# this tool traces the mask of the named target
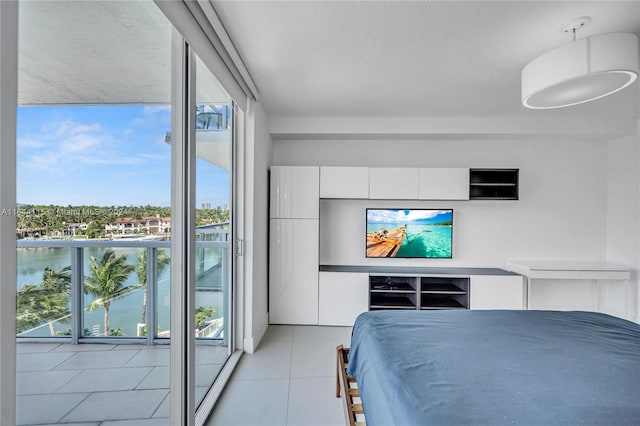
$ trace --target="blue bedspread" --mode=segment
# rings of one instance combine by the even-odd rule
[[[607,315],[587,312],[525,311],[452,311],[380,311],[363,313],[355,322],[350,349],[348,373],[357,379],[368,426],[386,425],[640,425],[640,325]]]

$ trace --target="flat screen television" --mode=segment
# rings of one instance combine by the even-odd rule
[[[366,257],[371,258],[452,258],[453,216],[453,209],[386,209],[366,209]]]

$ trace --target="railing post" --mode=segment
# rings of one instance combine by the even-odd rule
[[[82,295],[82,290],[84,274],[83,261],[83,247],[72,247],[71,266],[71,322],[71,344],[78,344],[80,338],[83,334],[83,320],[82,316],[83,312]]]
[[[153,247],[146,247],[146,259],[147,263],[146,268],[147,292],[147,307],[146,314],[147,334],[146,345],[153,345],[154,339],[156,337],[157,323],[157,287],[158,283],[157,262],[157,248]]]

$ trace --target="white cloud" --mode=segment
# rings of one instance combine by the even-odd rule
[[[128,124],[133,127],[148,124],[156,125],[160,121],[165,121],[165,117],[162,116],[169,114],[171,110],[171,105],[147,105],[143,107],[142,116],[130,120]]]
[[[44,154],[34,155],[29,156],[27,160],[20,163],[21,167],[40,171],[55,172],[61,172],[65,170],[68,170],[65,164],[60,161],[60,155],[49,153]]]
[[[143,107],[143,111],[145,115],[153,115],[161,113],[167,113],[171,111],[171,105],[148,105]]]
[[[368,210],[368,221],[376,223],[393,223],[410,222],[418,220],[432,218],[449,211],[447,210],[414,209],[397,210],[399,209],[382,209],[378,210]]]
[[[64,154],[83,152],[93,149],[101,144],[103,138],[96,136],[84,134],[78,134],[68,139],[64,140],[60,143],[60,149]]]
[[[38,140],[31,138],[20,138],[16,140],[18,149],[23,148],[40,148],[46,145],[40,140]]]
[[[57,130],[55,133],[59,136],[75,135],[80,134],[87,133],[98,132],[102,131],[102,127],[99,123],[89,124],[83,124],[69,120],[57,123]]]

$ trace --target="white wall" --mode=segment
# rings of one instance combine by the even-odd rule
[[[638,145],[639,141],[638,134],[624,138],[613,140],[608,143],[607,168],[607,244],[606,258],[610,262],[629,267],[632,272],[631,280],[627,283],[612,283],[607,286],[611,291],[602,295],[604,309],[613,314],[617,314],[622,307],[616,301],[621,298],[627,302],[635,320],[640,323],[640,301],[638,291],[638,280],[640,265],[640,153]]]
[[[274,165],[331,165],[423,167],[499,167],[520,169],[520,199],[516,201],[444,201],[440,202],[372,201],[323,201],[321,207],[321,247],[320,260],[322,264],[351,264],[504,267],[507,259],[544,260],[549,259],[584,260],[601,260],[605,258],[606,244],[607,178],[606,169],[607,143],[593,141],[443,140],[307,140],[303,141],[279,140],[274,143]],[[365,207],[415,207],[454,208],[454,237],[453,260],[366,259],[364,253]]]
[[[268,131],[268,116],[262,105],[258,102],[252,102],[247,117],[246,177],[247,195],[250,199],[245,204],[246,235],[245,250],[245,331],[244,347],[245,351],[252,353],[258,345],[268,326],[267,306],[268,302],[268,215],[269,183],[268,172],[272,159],[272,141]]]

